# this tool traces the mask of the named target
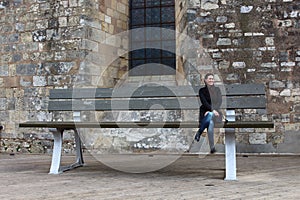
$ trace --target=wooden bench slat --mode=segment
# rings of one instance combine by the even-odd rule
[[[255,97],[251,96],[247,96],[245,97],[227,97],[226,101],[227,107],[225,108],[230,109],[265,109],[266,107],[266,97],[264,96],[257,96]]]
[[[77,88],[75,89],[70,88],[66,89],[51,89],[49,98],[52,99],[72,99],[99,98],[111,98],[112,96],[113,89],[111,88]]]
[[[178,121],[168,122],[144,122],[138,121],[140,122],[30,122],[20,123],[18,127],[29,127],[52,128],[56,128],[60,129],[62,128],[66,129],[85,128],[134,128],[190,128],[198,128],[198,121],[186,121],[182,122]],[[231,128],[274,128],[274,123],[270,121],[236,121],[234,122],[230,122],[217,124],[216,127]]]
[[[83,99],[114,98],[140,98],[163,97],[193,97],[198,95],[198,92],[201,86],[145,86],[137,88],[132,87],[112,88],[85,88],[63,89],[54,89],[50,90],[50,99]],[[225,85],[225,91],[226,91],[224,95],[228,96],[251,95],[265,95],[265,90],[263,84],[242,84],[244,85],[236,84],[231,85]]]
[[[263,84],[233,84],[229,85],[226,85],[226,96],[233,96],[250,95],[265,95],[265,85]]]
[[[200,105],[198,98],[172,98],[168,99],[143,99],[121,100],[95,100],[97,101],[89,100],[85,100],[81,101],[77,100],[67,101],[50,101],[48,107],[49,111],[102,111],[116,110],[114,111],[121,110],[168,110],[195,110],[199,109]],[[245,109],[245,108],[252,109],[258,108],[265,109],[266,98],[264,96],[260,96],[256,97],[247,96],[245,97],[228,97],[224,103],[224,107],[227,109],[232,109],[236,108]],[[228,105],[225,107],[226,103]]]
[[[187,86],[170,87],[158,86],[144,86],[146,87],[135,88],[131,87],[113,88],[87,88],[65,89],[56,89],[50,90],[50,99],[88,99],[109,98],[140,98],[163,97],[182,97],[197,96],[197,91],[195,92],[193,87]]]
[[[48,110],[53,111],[105,111],[116,110],[114,111],[123,110],[150,110],[148,109],[157,110],[168,110],[191,109],[195,109],[199,108],[198,101],[194,100],[194,101],[183,99],[179,101],[176,99],[151,99],[147,100],[139,99],[135,99],[133,100],[98,100],[94,101],[90,100],[80,101],[76,100],[70,101],[51,101],[48,106]]]

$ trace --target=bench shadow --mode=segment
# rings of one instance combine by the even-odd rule
[[[145,178],[190,178],[217,179],[224,179],[225,170],[224,165],[224,158],[221,156],[207,156],[204,158],[200,158],[196,155],[190,156],[182,156],[172,163],[157,170],[143,173],[131,173],[115,169],[102,163],[90,155],[85,155],[85,162],[84,166],[73,169],[60,174],[57,176],[87,177],[111,177],[144,179]],[[3,156],[0,157],[2,163],[0,167],[0,172],[9,174],[10,173],[39,174],[43,174],[48,175],[51,163],[51,155],[9,155]],[[63,156],[62,161],[62,165],[67,165],[73,162],[76,156]],[[49,175],[50,176],[55,176],[57,175]]]
[[[85,166],[78,168],[65,172],[69,174],[76,174],[76,176],[84,176],[88,175],[95,176],[111,176],[137,178],[152,178],[157,177],[164,178],[192,178],[215,179],[224,179],[225,175],[224,155],[217,156],[215,155],[210,155],[203,158],[197,155],[189,156],[182,156],[172,163],[166,166],[156,170],[148,172],[140,173],[132,173],[116,169],[111,167],[104,164],[100,161],[90,157],[89,158],[86,163]]]

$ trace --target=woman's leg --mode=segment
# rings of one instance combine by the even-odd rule
[[[214,121],[212,120],[214,115],[213,112],[208,112],[201,122],[200,128],[198,130],[195,136],[195,140],[198,142],[199,142],[201,134],[202,134],[206,127],[207,128],[208,128],[210,124],[211,121]]]
[[[208,137],[210,149],[211,153],[214,153],[215,152],[214,141],[214,122],[212,119],[210,122],[207,131],[208,129],[207,133],[208,131]]]

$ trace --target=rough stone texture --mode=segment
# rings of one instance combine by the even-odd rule
[[[149,77],[128,77],[128,36],[122,33],[128,29],[128,0],[123,0],[70,0],[54,1],[16,0],[12,1],[0,1],[0,17],[0,121],[6,128],[0,135],[2,152],[51,152],[51,133],[45,129],[17,129],[19,121],[36,120],[73,120],[73,112],[47,112],[49,88],[88,87],[111,87],[122,84],[140,85],[146,82],[165,85],[186,84],[198,85],[202,84],[204,73],[215,71],[217,83],[264,83],[267,88],[267,110],[237,111],[242,120],[274,120],[276,129],[265,130],[259,129],[237,130],[237,137],[239,150],[252,151],[280,152],[291,151],[293,144],[299,153],[298,143],[293,143],[294,134],[300,130],[300,51],[299,47],[300,17],[300,1],[292,0],[240,1],[234,0],[187,0],[176,1],[176,31],[180,33],[177,38],[178,55],[176,76],[166,77],[157,76]],[[100,132],[98,138],[91,137],[90,142],[98,141],[94,145],[109,149],[115,146],[118,151],[130,151],[135,147],[160,148],[165,144],[170,144],[174,141],[182,141],[174,146],[184,149],[195,130],[180,131],[176,132],[168,130],[143,138],[136,131],[126,130],[96,130]],[[160,120],[161,113],[150,114],[119,114],[118,117],[127,119]],[[80,120],[110,119],[110,114],[81,113]],[[198,112],[193,114],[171,113],[165,116],[180,118],[187,116],[197,118]],[[66,152],[72,152],[73,146],[72,142],[66,142]],[[35,137],[30,138],[28,134]]]
[[[19,121],[35,120],[46,121],[57,120],[73,120],[73,113],[47,113],[47,98],[50,88],[64,88],[76,85],[87,86],[99,85],[103,87],[112,87],[119,76],[119,65],[102,61],[106,56],[99,46],[101,42],[105,45],[112,41],[106,40],[112,35],[127,29],[128,1],[104,1],[76,0],[50,1],[20,0],[18,1],[0,1],[0,22],[1,26],[0,33],[0,78],[2,94],[1,99],[0,121],[6,128],[1,134],[1,152],[46,152],[51,151],[51,134],[45,129],[17,129],[17,125]],[[68,152],[74,150],[74,144],[66,144],[65,151]],[[38,140],[23,136],[28,133],[40,136]],[[121,48],[119,44],[114,43],[114,48]],[[99,69],[96,74],[91,68]],[[99,66],[99,63],[104,63],[104,66]],[[112,52],[108,50],[107,54]]]
[[[249,137],[237,137],[239,142],[261,145],[261,151],[273,151],[283,152],[283,148],[285,141],[291,141],[293,133],[285,134],[287,130],[299,131],[298,113],[299,95],[295,92],[300,84],[299,71],[297,67],[299,63],[298,53],[300,44],[298,39],[300,35],[299,24],[299,12],[300,6],[298,1],[287,1],[276,0],[272,1],[219,1],[215,8],[194,5],[193,10],[195,10],[193,17],[189,19],[189,26],[192,27],[189,36],[197,38],[203,38],[203,47],[207,49],[211,56],[217,63],[217,67],[213,69],[221,74],[222,79],[224,83],[264,83],[268,88],[267,92],[268,104],[267,112],[263,115],[258,117],[253,114],[248,116],[242,113],[243,118],[248,119],[270,119],[275,121],[275,129],[266,132],[258,129],[249,131]],[[298,145],[289,143],[291,148],[297,149],[293,152],[299,152]],[[239,146],[244,146],[245,151],[252,149],[240,144]],[[272,148],[266,147],[262,147],[270,144]],[[212,35],[212,37],[202,37],[207,35]],[[214,4],[211,0],[209,4]]]

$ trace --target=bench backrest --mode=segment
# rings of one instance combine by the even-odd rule
[[[50,92],[48,111],[101,111],[134,110],[194,110],[199,109],[201,104],[198,95],[199,88],[204,86],[193,87],[189,86],[153,86],[147,85],[136,88],[138,87],[106,88],[87,88],[65,89],[52,89]],[[265,86],[262,84],[233,84],[231,85],[220,86],[223,97],[223,102],[222,107],[228,109],[266,109],[266,103]]]

